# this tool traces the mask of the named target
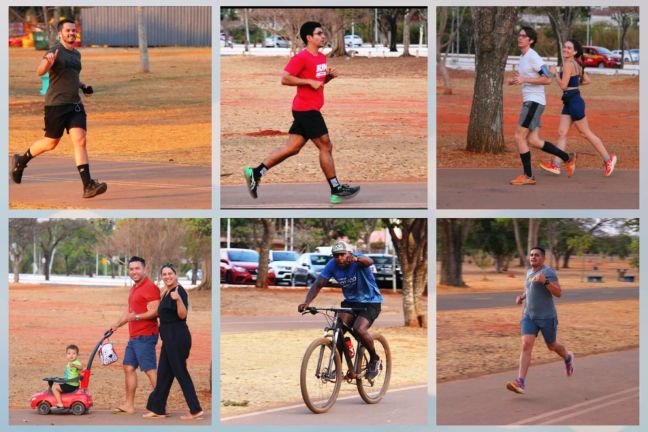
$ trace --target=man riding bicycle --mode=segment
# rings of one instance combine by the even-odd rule
[[[369,332],[370,327],[380,313],[383,299],[371,269],[373,262],[369,257],[352,252],[346,242],[338,241],[332,247],[333,259],[329,261],[320,274],[318,278],[311,286],[303,303],[298,306],[298,311],[303,313],[332,276],[341,285],[344,297],[341,307],[359,309],[352,313],[346,312],[340,313],[339,318],[348,328],[352,328],[355,335],[370,354],[370,361],[365,376],[368,380],[375,378],[380,372],[381,361],[375,351],[373,338]],[[338,348],[343,353],[344,338],[338,338]]]

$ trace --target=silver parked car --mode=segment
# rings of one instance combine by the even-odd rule
[[[272,250],[271,249],[269,257],[269,265],[271,269],[273,269],[275,276],[275,282],[278,286],[283,283],[291,284],[291,281],[293,269],[300,255],[294,251]]]

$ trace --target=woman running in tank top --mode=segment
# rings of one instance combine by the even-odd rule
[[[563,91],[562,99],[563,103],[558,134],[557,147],[564,151],[566,147],[568,133],[573,123],[582,136],[588,140],[602,158],[605,169],[604,173],[606,177],[611,175],[614,170],[617,160],[616,154],[608,153],[601,139],[591,131],[585,113],[585,103],[580,94],[579,85],[585,85],[590,83],[589,78],[585,73],[582,59],[583,53],[581,45],[578,41],[572,39],[566,41],[563,45],[563,66],[559,75],[555,66],[549,68],[556,82]],[[549,172],[560,175],[562,160],[558,159],[548,162],[541,162],[540,167]],[[570,178],[573,173],[573,168],[567,173]]]

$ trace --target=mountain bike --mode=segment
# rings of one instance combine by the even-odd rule
[[[309,307],[302,313],[321,314],[326,318],[327,324],[324,329],[323,337],[314,340],[307,348],[302,361],[300,375],[300,386],[303,399],[308,408],[313,412],[318,414],[327,412],[336,402],[343,379],[348,383],[355,381],[360,397],[368,404],[374,404],[380,402],[388,390],[391,373],[391,352],[386,339],[381,334],[372,334],[375,350],[381,361],[379,374],[374,379],[366,379],[365,375],[370,359],[369,353],[354,334],[353,330],[338,319],[340,313],[351,313],[359,309],[349,308],[323,308]],[[351,343],[347,342],[346,337],[343,350],[336,349],[339,340],[343,337],[346,330],[358,341],[354,351]],[[347,372],[343,374],[341,355],[344,357],[347,368]]]

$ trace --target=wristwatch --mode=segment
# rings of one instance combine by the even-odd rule
[[[138,314],[136,314],[134,318],[135,318],[135,321],[139,321],[141,318],[142,317]]]

